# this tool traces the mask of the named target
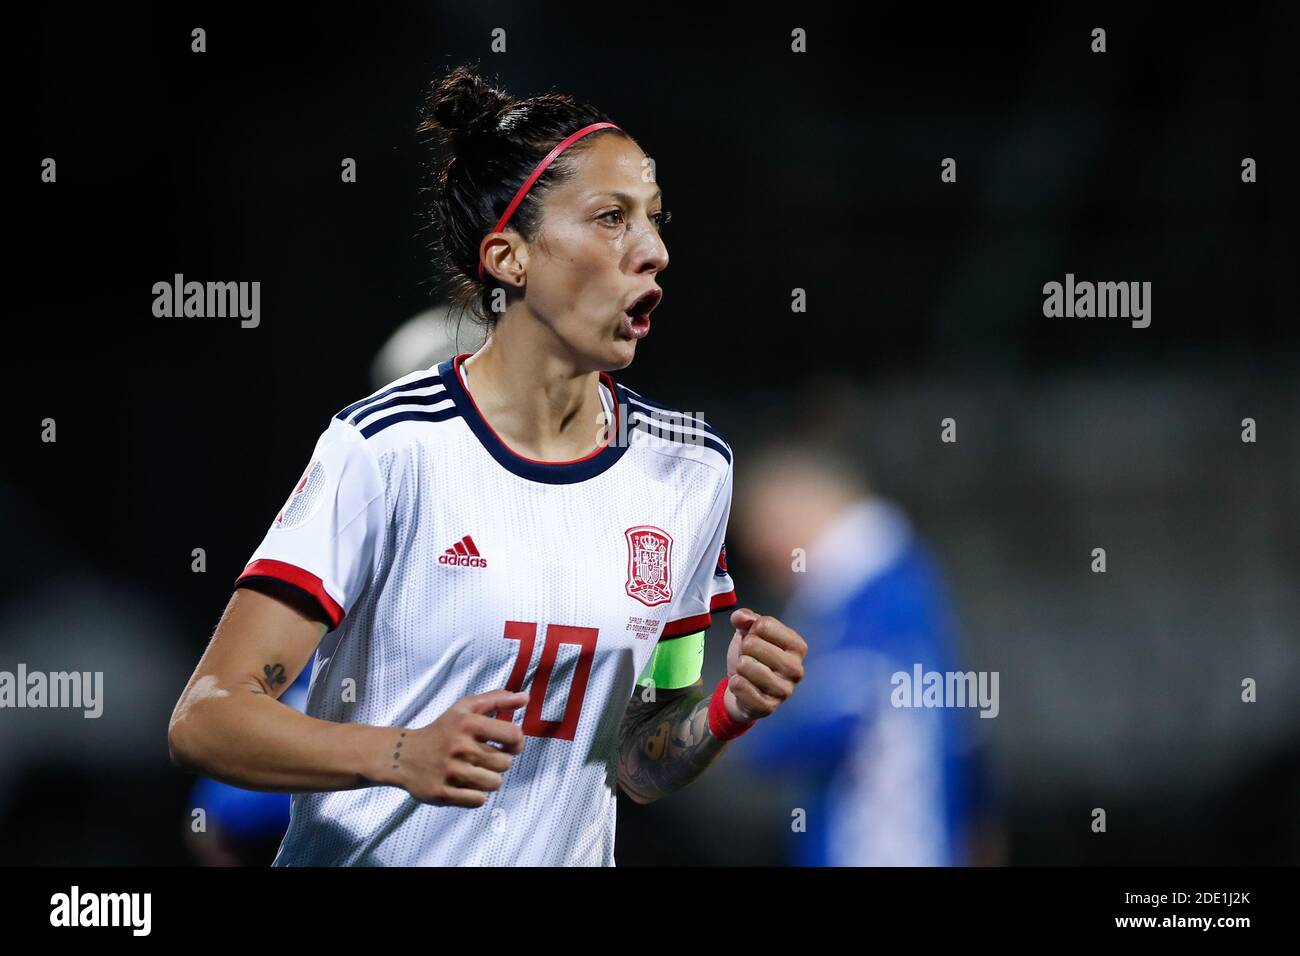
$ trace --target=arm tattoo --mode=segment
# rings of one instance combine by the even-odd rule
[[[694,685],[676,690],[657,690],[657,701],[647,702],[642,699],[640,689],[630,702],[620,725],[618,777],[623,790],[637,802],[647,803],[680,789],[701,773],[727,745],[713,736],[708,727],[709,695],[703,692],[703,680],[697,680]]]
[[[287,682],[283,664],[277,663],[273,665],[264,665],[262,679],[250,674],[251,679],[246,682],[250,691],[255,694],[262,694],[273,697],[277,697],[276,687]]]

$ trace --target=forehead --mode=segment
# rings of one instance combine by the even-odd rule
[[[645,153],[633,142],[622,135],[602,135],[575,157],[576,175],[556,192],[577,201],[601,192],[618,191],[649,200],[658,192],[658,185],[653,181],[643,181],[643,170],[647,167]]]

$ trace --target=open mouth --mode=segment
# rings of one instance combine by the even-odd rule
[[[638,339],[643,337],[648,333],[650,325],[650,314],[662,298],[662,290],[654,288],[645,292],[624,310],[620,331],[624,337]]]

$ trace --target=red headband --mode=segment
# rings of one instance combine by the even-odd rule
[[[502,231],[511,217],[523,200],[526,194],[554,160],[570,145],[585,136],[598,130],[607,128],[621,129],[611,122],[599,122],[587,126],[571,134],[554,147],[525,180],[516,193],[492,232]],[[481,256],[478,266],[478,278],[484,280],[484,266]]]

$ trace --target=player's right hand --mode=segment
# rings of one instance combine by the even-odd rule
[[[398,758],[395,783],[403,787],[416,800],[434,805],[476,808],[485,805],[488,792],[498,790],[503,784],[502,776],[512,766],[513,754],[521,753],[525,737],[520,726],[491,715],[499,711],[513,710],[527,705],[529,696],[527,691],[511,692],[503,689],[461,698],[430,725],[406,733]]]

